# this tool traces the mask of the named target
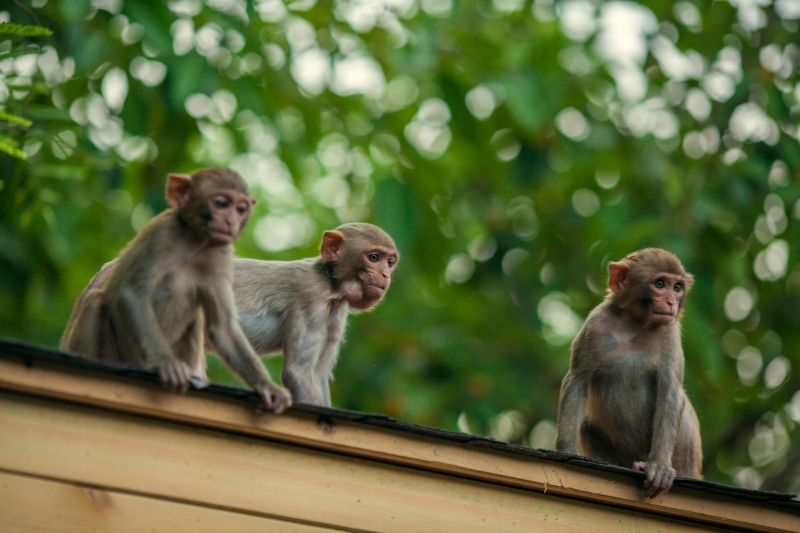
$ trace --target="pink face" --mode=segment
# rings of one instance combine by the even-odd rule
[[[363,252],[361,257],[362,267],[359,272],[359,277],[362,283],[361,294],[354,294],[348,298],[351,307],[361,310],[369,309],[377,305],[384,296],[390,285],[392,276],[400,256],[393,250],[377,246]]]
[[[683,277],[672,274],[665,273],[654,276],[651,280],[649,285],[651,304],[649,307],[650,315],[649,320],[654,323],[671,324],[677,317],[686,289]]]
[[[211,220],[208,226],[208,237],[212,244],[219,245],[231,244],[238,236],[250,213],[255,200],[248,195],[232,189],[219,189],[208,197],[208,206]]]

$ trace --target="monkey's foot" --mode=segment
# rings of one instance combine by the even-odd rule
[[[292,397],[289,390],[271,383],[257,388],[256,391],[262,399],[263,410],[273,412],[276,414],[280,414],[292,405]]]
[[[676,473],[675,469],[670,466],[649,462],[635,462],[633,466],[634,470],[646,472],[647,476],[644,485],[644,496],[647,498],[654,498],[663,491],[668,489],[672,486]]]
[[[199,389],[197,390],[206,388],[210,385],[210,381],[201,379],[195,376],[191,378],[190,383],[194,389]]]
[[[171,359],[161,364],[158,369],[161,380],[163,384],[171,388],[180,392],[185,392],[188,388],[192,375],[193,369],[187,364],[182,361]]]

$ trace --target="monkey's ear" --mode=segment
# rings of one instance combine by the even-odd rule
[[[324,260],[328,262],[334,262],[338,260],[341,254],[341,248],[345,240],[345,236],[341,232],[334,230],[324,232],[322,244],[320,249],[320,253]]]
[[[184,205],[191,186],[191,177],[186,175],[172,173],[168,175],[166,195],[167,203],[173,208],[179,208]]]
[[[613,262],[608,265],[609,275],[608,286],[613,293],[618,294],[625,289],[625,284],[628,272],[630,267],[628,263],[624,261]]]

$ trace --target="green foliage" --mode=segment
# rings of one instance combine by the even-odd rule
[[[53,32],[46,28],[35,25],[23,25],[7,22],[0,22],[0,36],[34,37],[51,36]],[[8,65],[16,65],[10,60],[24,56],[34,57],[38,49],[30,47],[25,41],[12,45],[10,40],[3,41],[4,49],[0,49],[0,60],[9,60]],[[19,135],[15,137],[0,134],[0,151],[20,160],[27,160],[27,154],[20,147]],[[8,127],[26,130],[32,126],[32,121],[28,119],[4,110],[0,110],[0,128],[8,129]],[[26,90],[26,94],[32,94]],[[4,102],[7,106],[10,102]]]
[[[12,156],[23,160],[27,159],[27,155],[23,151],[19,149],[19,144],[15,139],[8,137],[2,136],[4,137],[0,137],[0,150]]]
[[[22,117],[5,112],[0,110],[0,120],[8,122],[22,126],[26,128],[32,126],[32,121]]]
[[[0,104],[6,112],[33,120],[27,130],[9,122],[9,146],[28,154],[29,162],[0,158],[0,334],[55,347],[75,297],[104,262],[111,259],[152,215],[164,208],[164,176],[214,164],[231,166],[246,176],[260,201],[236,252],[245,257],[292,259],[316,254],[321,232],[344,221],[367,220],[383,226],[398,242],[403,256],[389,296],[373,313],[353,316],[333,384],[335,406],[381,412],[419,423],[485,434],[531,446],[551,446],[558,390],[568,363],[568,345],[584,318],[604,295],[607,263],[643,246],[662,246],[675,252],[697,279],[685,315],[686,386],[702,425],[707,479],[778,490],[800,490],[800,391],[800,227],[800,87],[796,16],[784,1],[769,5],[682,2],[653,4],[493,0],[477,2],[251,2],[82,2],[48,2],[33,13],[13,8],[9,20],[54,28],[53,41],[40,48],[20,39],[0,41]],[[217,360],[209,367],[215,380],[236,381]]]
[[[48,36],[52,35],[52,31],[47,28],[35,25],[22,25],[9,22],[0,22],[0,35],[26,36],[31,37]]]

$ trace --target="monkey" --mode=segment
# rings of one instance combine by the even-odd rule
[[[103,285],[88,288],[77,300],[59,348],[94,359],[142,365],[158,370],[162,383],[183,392],[187,389],[194,370],[204,358],[204,341],[208,343],[244,381],[258,393],[266,409],[279,414],[292,404],[290,393],[272,381],[239,327],[232,286],[233,266],[233,243],[244,226],[255,203],[240,175],[229,169],[213,167],[196,171],[192,176],[169,174],[165,198],[170,206],[146,225],[115,261],[113,268],[94,277]]]
[[[556,450],[577,455],[581,449],[584,456],[645,472],[644,496],[651,499],[672,486],[675,476],[701,478],[702,454],[699,424],[695,411],[683,389],[684,357],[680,335],[680,321],[686,297],[693,284],[693,276],[686,272],[677,257],[663,249],[647,248],[630,254],[620,261],[609,263],[608,295],[589,315],[571,346],[569,369],[562,383],[558,407]]]
[[[365,223],[348,223],[323,233],[319,257],[288,261],[267,261],[251,259],[234,259],[233,290],[241,328],[258,355],[284,353],[284,363],[281,375],[283,383],[290,391],[297,402],[331,407],[330,383],[349,313],[371,310],[382,300],[391,283],[400,255],[392,238],[379,227]],[[90,283],[85,292],[104,285],[114,267],[114,261],[106,264]],[[205,361],[201,360],[193,375],[202,380],[205,376]],[[215,346],[207,346],[212,352]]]
[[[242,328],[258,354],[284,353],[284,364],[281,374],[282,381],[299,402],[331,407],[330,385],[349,311],[359,312],[371,310],[382,300],[390,286],[400,255],[392,238],[379,227],[365,223],[349,223],[323,233],[319,257],[286,262],[239,259],[234,264],[234,290]]]

